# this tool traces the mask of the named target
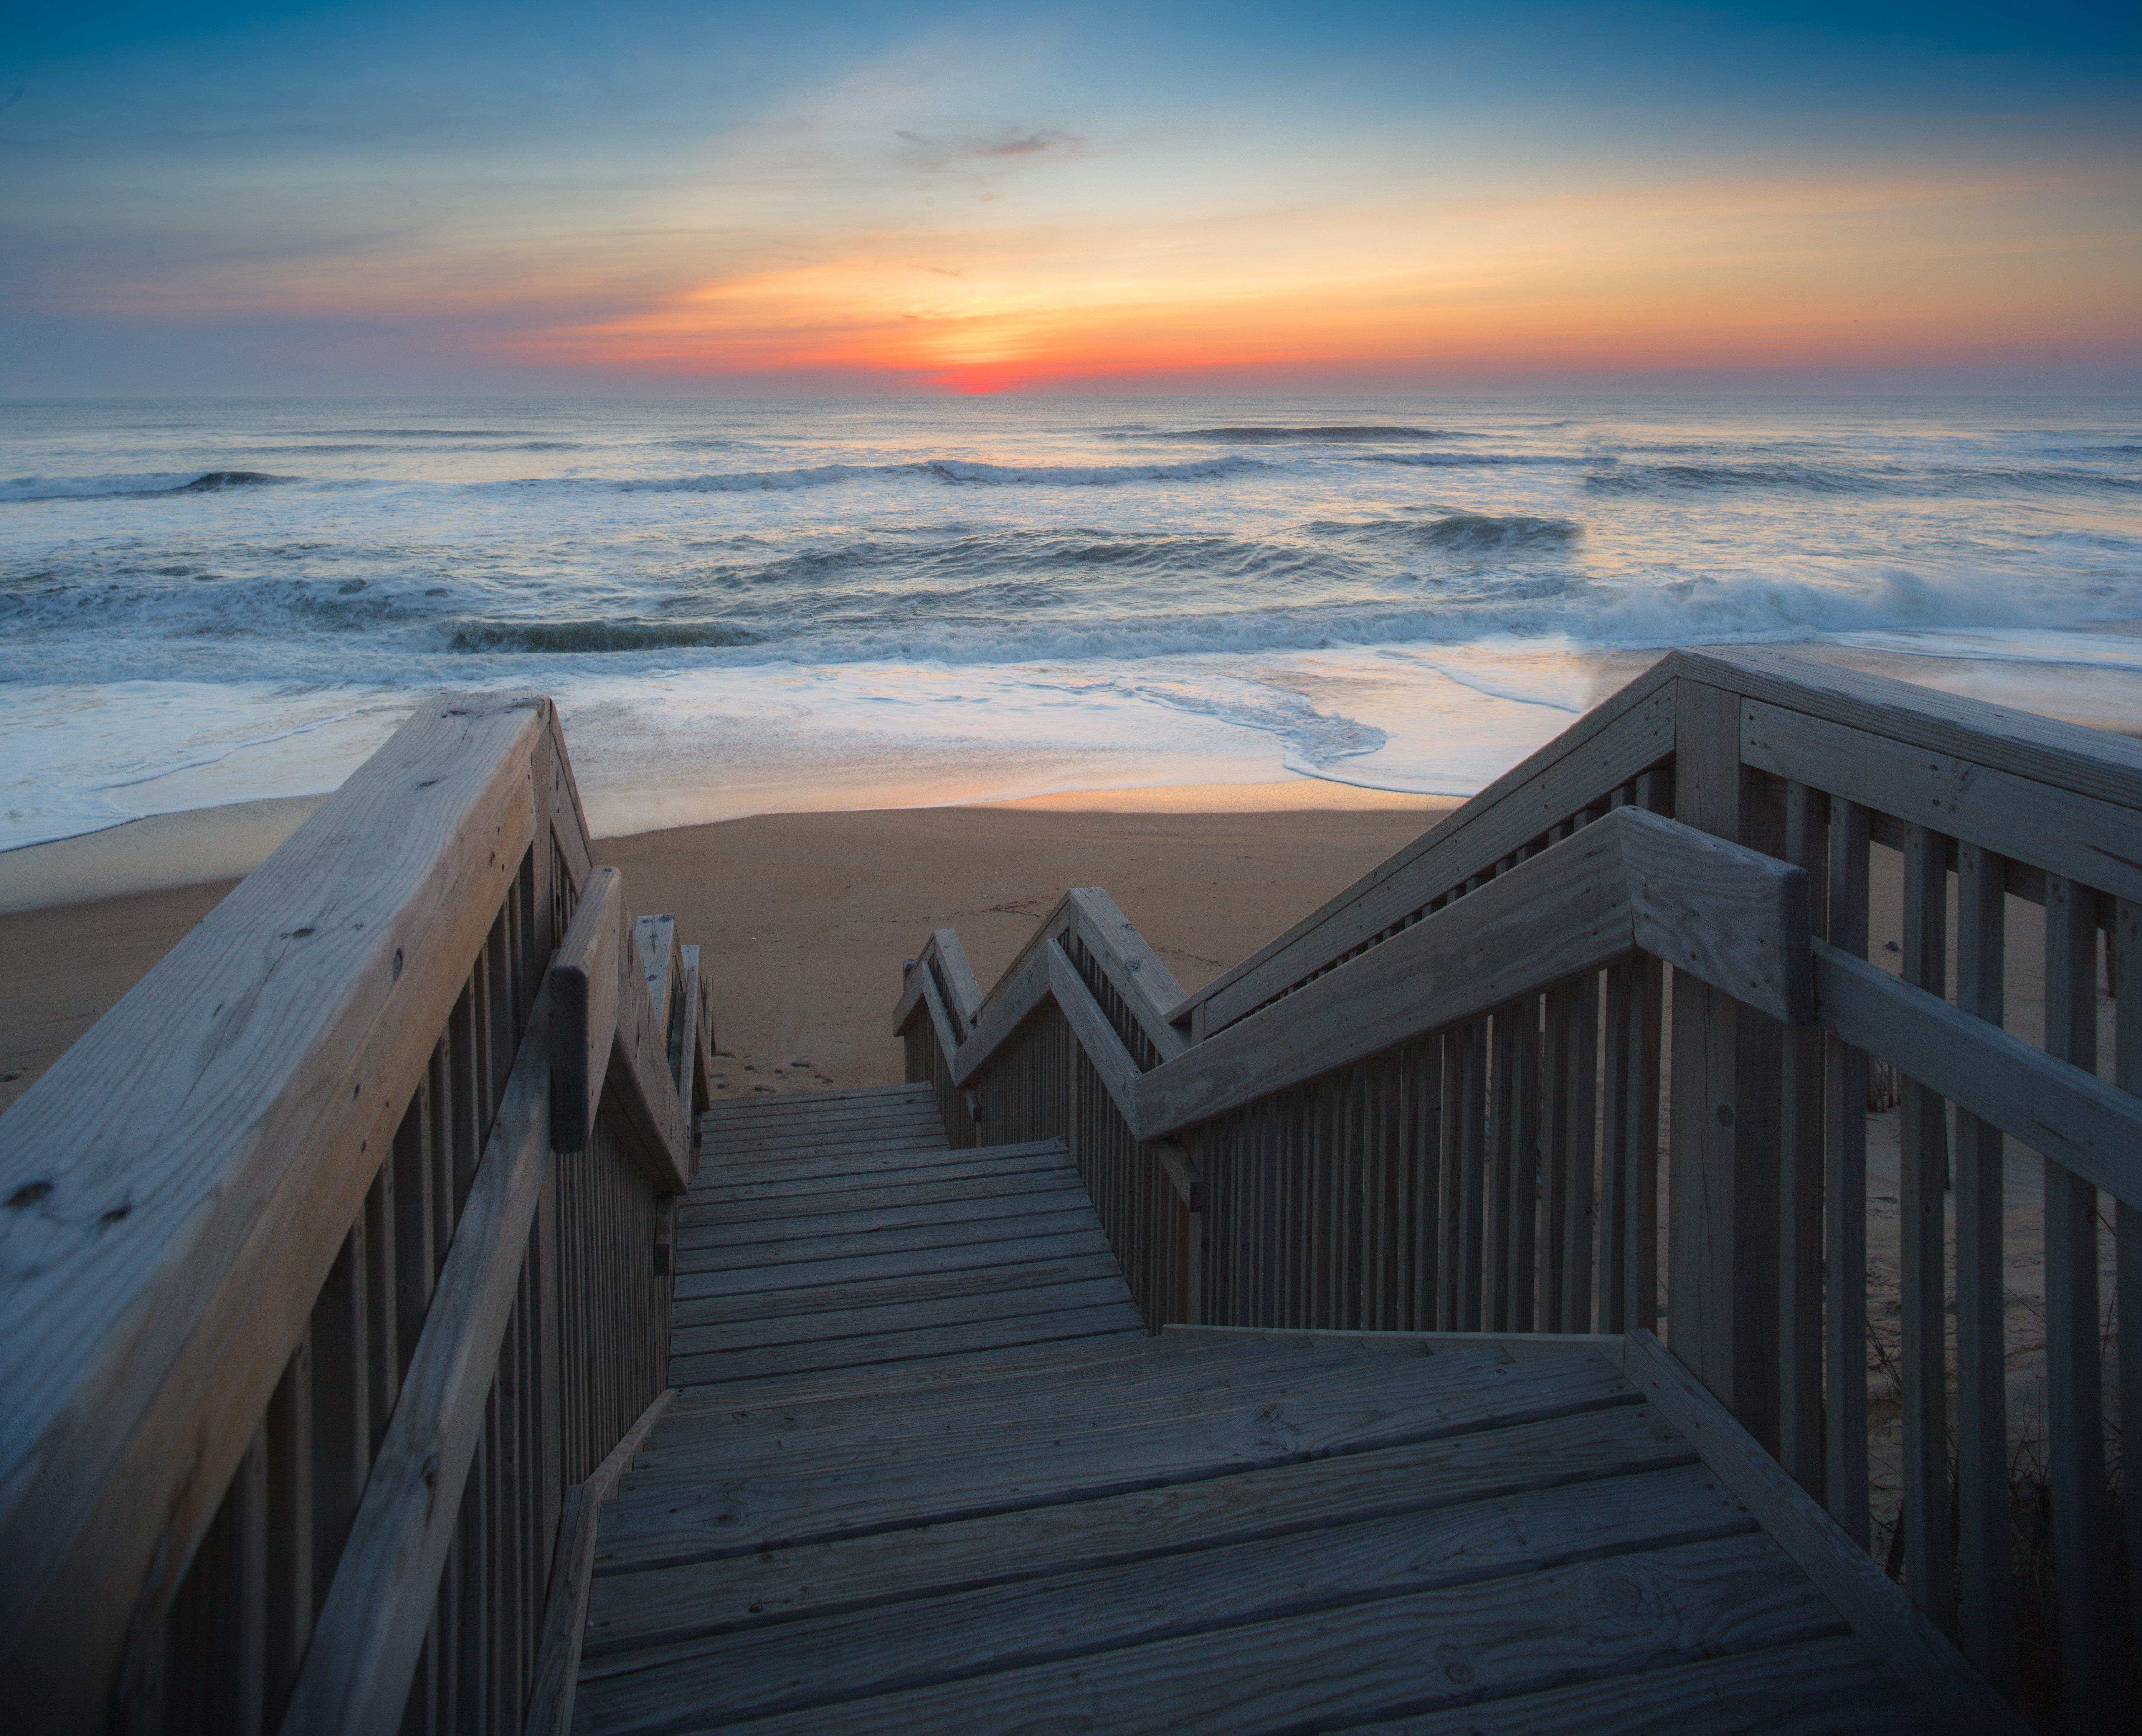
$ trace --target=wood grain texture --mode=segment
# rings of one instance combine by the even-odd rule
[[[1310,1529],[1695,1463],[1695,1452],[1648,1406],[1621,1406],[1413,1446],[1172,1484],[1103,1499],[930,1525],[925,1533],[906,1530],[597,1580],[590,1611],[590,1651],[633,1667],[629,1652],[826,1610],[862,1609],[934,1591],[966,1591],[1032,1580],[1049,1573],[1129,1563],[1172,1551],[1297,1535]]]
[[[1622,955],[1632,949],[1633,938],[1617,831],[1602,822],[1542,853],[1266,1009],[1208,1038],[1181,1058],[1138,1078],[1135,1125],[1143,1138],[1160,1137]]]
[[[693,1326],[678,1319],[672,1339],[673,1355],[723,1353],[771,1345],[802,1344],[826,1340],[859,1340],[879,1334],[965,1324],[992,1319],[1013,1319],[1123,1300],[1121,1278],[1111,1269],[1094,1265],[1089,1276],[1066,1282],[1014,1282],[1028,1267],[1003,1269],[1005,1282],[949,1295],[937,1290],[907,1301],[876,1300],[753,1320],[730,1319]]]
[[[1077,931],[1133,1011],[1141,1028],[1166,1059],[1182,1052],[1188,1042],[1185,1033],[1171,1021],[1183,999],[1183,991],[1159,955],[1145,940],[1106,891],[1099,887],[1070,888],[1065,896],[1078,915]]]
[[[1247,1727],[1286,1729],[1364,1722],[1399,1707],[1459,1703],[1816,1638],[1834,1630],[1835,1615],[1767,1540],[1757,1536],[1691,1545],[1266,1621],[737,1724],[721,1726],[753,1733],[878,1731],[893,1729],[1015,1728],[1046,1716],[1062,1726],[1123,1732],[1234,1732]]]
[[[1622,808],[1610,818],[1618,831],[1636,941],[1640,949],[1740,1001],[1787,1023],[1804,1024],[1812,1018],[1813,993],[1807,871],[1735,842],[1631,808]]]
[[[672,1354],[670,1378],[681,1387],[700,1388],[734,1381],[758,1380],[782,1374],[886,1364],[1143,1330],[1143,1324],[1133,1302],[1119,1294],[1076,1303],[1049,1301],[1044,1299],[1023,1314],[1000,1306],[978,1318],[846,1335],[697,1352],[680,1348]],[[1112,1280],[1109,1287],[1120,1290],[1120,1280]]]
[[[1639,1330],[1628,1335],[1624,1367],[1630,1378],[1676,1424],[1779,1546],[1799,1566],[1862,1639],[1874,1648],[1924,1707],[1937,1729],[2020,1735],[2028,1727],[1961,1657],[1921,1610],[1715,1401],[1679,1359],[1651,1334]]]
[[[624,978],[617,954],[626,941],[623,877],[614,867],[591,870],[552,964],[551,1134],[561,1152],[581,1152],[588,1145],[617,1027],[619,985]]]
[[[1744,647],[1675,653],[1682,673],[1738,691],[1749,699],[1784,707],[1875,735],[2142,811],[2142,743],[2118,735],[1807,658],[1782,649]],[[1824,777],[1809,780],[1828,789]]]
[[[1783,707],[1750,701],[1743,709],[1742,751],[1745,762],[1782,776],[1818,782],[1834,793],[1940,832],[2129,897],[2142,895],[2142,807],[2069,789],[2037,777],[2006,771]],[[2103,740],[2130,747],[2119,737],[2104,736]]]
[[[526,1736],[565,1736],[571,1729],[592,1573],[595,1546],[601,1505],[654,1424],[677,1395],[673,1388],[659,1394],[592,1476],[566,1491],[561,1504],[542,1620],[538,1634],[522,1728]]]
[[[1895,1065],[1908,1075],[2127,1204],[2142,1203],[2142,1102],[2070,1063],[1835,948],[1819,943],[1814,947],[1819,1020],[1847,1042]]]
[[[1636,1676],[1469,1704],[1458,1709],[1355,1727],[1351,1736],[1648,1736],[1669,1729],[1680,1736],[1906,1736],[1929,1729],[1921,1709],[1874,1651],[1855,1636],[1820,1640],[1644,1673]]]
[[[1674,741],[1674,659],[1668,657],[1637,678],[1401,851],[1282,935],[1186,999],[1173,1015],[1178,1021],[1197,1010],[1215,1032],[1493,864],[1504,855],[1672,753]]]
[[[17,1717],[61,1729],[95,1725],[137,1596],[159,1608],[208,1522],[280,1375],[447,1016],[535,834],[531,757],[550,718],[547,702],[529,696],[433,699],[12,1107],[0,1123],[0,1194],[25,1202],[0,1214],[0,1385],[9,1395],[0,1424],[0,1657]]]
[[[720,1706],[727,1719],[808,1707],[1121,1649],[1156,1639],[1542,1569],[1591,1556],[1631,1553],[1753,1530],[1745,1510],[1701,1467],[1685,1467],[1345,1523],[1327,1528],[965,1592],[952,1592],[678,1645],[592,1675],[581,1689],[580,1728],[591,1736],[659,1729],[677,1701]]]
[[[668,1436],[679,1445],[653,1454],[616,1497],[605,1526],[601,1556],[607,1568],[708,1558],[911,1522],[922,1514],[980,1514],[1081,1499],[1167,1482],[1415,1442],[1627,1402],[1628,1390],[1611,1369],[1535,1362],[1486,1371],[1374,1357],[1361,1370],[1221,1383],[1202,1393],[1169,1386],[1134,1399],[1108,1382],[1105,1410],[1088,1413],[1056,1400],[1038,1404],[1029,1385],[1014,1415],[991,1408],[918,1418],[909,1432],[881,1423],[861,1431],[831,1428],[807,1446],[784,1432],[778,1468],[744,1464],[711,1482],[685,1458],[675,1418]]]
[[[456,1531],[461,1497],[498,1363],[500,1343],[516,1297],[550,1149],[550,1044],[545,999],[539,998],[387,1429],[282,1724],[288,1732],[391,1732],[397,1728],[430,1616],[438,1575]]]

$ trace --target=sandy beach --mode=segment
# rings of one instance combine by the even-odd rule
[[[1414,801],[1399,806],[1225,812],[1092,811],[1044,804],[772,816],[600,840],[598,856],[622,870],[635,911],[670,911],[711,966],[726,1085],[740,1091],[892,1083],[902,1064],[888,1024],[903,960],[938,926],[955,926],[986,986],[1069,885],[1101,885],[1115,897],[1187,989],[1207,981],[1414,836],[1451,804]],[[225,869],[217,878],[0,913],[0,1107],[4,1107],[232,888],[234,857],[265,851],[274,830],[249,806],[231,816],[225,843],[206,813],[145,833],[134,826],[2,857],[18,899],[74,884],[97,890],[210,861]]]

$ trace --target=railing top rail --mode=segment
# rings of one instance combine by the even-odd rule
[[[1675,673],[1871,733],[2130,808],[2142,810],[2142,740],[1806,657],[1783,648],[1745,647],[1676,653]]]
[[[2142,742],[1814,659],[1780,648],[1673,652],[1564,732],[1294,926],[1180,1003],[1169,1015],[1179,1025],[1204,1007],[1217,1024],[1226,1023],[1305,979],[1531,841],[1546,828],[1674,751],[1676,687],[1683,680],[1697,682],[1952,760],[1961,778],[1979,767],[2126,810],[2142,811]]]
[[[1276,991],[1345,953],[1418,906],[1518,849],[1574,808],[1671,755],[1674,742],[1674,658],[1669,654],[1553,739],[1290,929],[1178,1004],[1171,1017],[1179,1024],[1201,1005],[1223,999],[1240,1000],[1245,984]]]
[[[196,1535],[268,1398],[477,950],[551,805],[555,777],[570,786],[550,701],[536,695],[472,694],[435,698],[0,1118],[0,1645],[58,1647],[102,1680],[120,1638],[82,1615],[119,1620],[159,1539]]]

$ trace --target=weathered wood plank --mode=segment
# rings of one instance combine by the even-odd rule
[[[522,1726],[524,1736],[565,1736],[572,1726],[600,1507],[658,1419],[677,1395],[673,1388],[659,1394],[590,1477],[565,1491],[557,1525],[553,1557]]]
[[[1661,661],[1396,854],[1239,964],[1186,999],[1172,1015],[1178,1021],[1197,1011],[1213,1033],[1404,918],[1669,755],[1674,746],[1674,659]]]
[[[953,1302],[963,1297],[1030,1288],[1106,1280],[1122,1282],[1113,1256],[1104,1250],[1081,1256],[1036,1260],[1000,1265],[922,1273],[864,1284],[841,1284],[678,1300],[672,1313],[673,1329],[679,1334],[698,1327],[727,1324],[741,1329],[757,1322],[809,1324],[819,1312],[857,1311]]]
[[[1007,1349],[1118,1332],[1142,1332],[1143,1319],[1128,1295],[1083,1305],[1041,1309],[1022,1314],[998,1314],[955,1324],[708,1352],[673,1351],[669,1378],[680,1387],[703,1388],[794,1373],[894,1363],[984,1350]]]
[[[1786,707],[1868,733],[2142,811],[2142,742],[2029,712],[2016,710],[1770,648],[1740,647],[1676,653],[1681,671],[1734,688],[1749,699]],[[1829,789],[1824,777],[1809,781]]]
[[[1192,1630],[1207,1630],[1468,1582],[1753,1531],[1746,1510],[1702,1467],[1688,1467],[1376,1518],[1312,1532],[1154,1557],[1133,1564],[930,1597],[666,1647],[650,1657],[617,1659],[582,1685],[579,1727],[591,1736],[659,1729],[678,1701],[719,1706],[725,1719],[794,1710],[1106,1652]],[[1330,1689],[1343,1694],[1348,1668],[1324,1671]]]
[[[2078,1068],[1832,946],[1815,945],[1818,1018],[1847,1043],[1891,1062],[1909,1076],[2128,1204],[2142,1203],[2142,1102]]]
[[[1817,782],[1840,796],[1972,843],[2126,896],[2142,895],[2142,809],[1948,753],[1935,752],[1906,741],[1758,701],[1743,707],[1742,751],[1745,762],[1783,776]]]
[[[950,1179],[889,1181],[877,1186],[819,1187],[769,1196],[706,1199],[703,1191],[696,1190],[679,1216],[687,1228],[729,1228],[786,1222],[810,1222],[858,1214],[914,1211],[955,1202],[1041,1196],[1078,1183],[1075,1171],[1060,1154],[1054,1161],[1037,1160],[1019,1169],[961,1175],[955,1170],[929,1171]]]
[[[439,1281],[282,1724],[289,1732],[390,1732],[397,1727],[450,1544],[519,1282],[550,1149],[550,1008],[539,998],[439,1277]]]
[[[1786,1732],[1824,1736],[1903,1736],[1928,1729],[1922,1713],[1893,1673],[1862,1640],[1847,1636],[1810,1641],[1555,1689],[1468,1704],[1452,1709],[1355,1727],[1350,1736],[1651,1736],[1669,1729],[1679,1736],[1778,1736]]]
[[[1069,889],[1065,896],[1079,915],[1077,931],[1133,1010],[1139,1025],[1165,1060],[1182,1051],[1187,1037],[1170,1021],[1184,997],[1181,987],[1157,952],[1148,944],[1103,888],[1078,887]]]
[[[903,1201],[811,1213],[764,1210],[740,1221],[726,1211],[699,1216],[680,1235],[680,1245],[694,1250],[734,1247],[772,1250],[786,1242],[863,1234],[876,1237],[909,1230],[920,1230],[991,1219],[1015,1220],[1050,1211],[1092,1209],[1075,1173],[1066,1176],[1053,1173],[1022,1187],[976,1191],[911,1203]]]
[[[775,1407],[783,1417],[808,1415],[808,1408],[856,1401],[906,1403],[929,1389],[950,1388],[974,1390],[990,1382],[1031,1382],[1037,1374],[1107,1363],[1133,1364],[1151,1356],[1153,1341],[1142,1334],[1133,1338],[1000,1352],[985,1352],[930,1363],[881,1369],[857,1369],[770,1380],[759,1388],[732,1388],[718,1393],[681,1396],[677,1408],[680,1427],[723,1418],[734,1419]]]
[[[942,1155],[952,1150],[939,1126],[926,1133],[895,1130],[876,1130],[816,1140],[771,1142],[763,1147],[723,1144],[714,1146],[703,1164],[712,1162],[739,1178],[768,1176],[787,1166],[811,1161],[858,1163],[874,1157],[905,1157]]]
[[[794,1261],[772,1267],[734,1266],[679,1273],[674,1293],[680,1300],[753,1292],[814,1287],[833,1282],[861,1283],[934,1272],[954,1272],[979,1267],[1000,1268],[1037,1260],[1111,1253],[1105,1237],[1090,1219],[1074,1227],[960,1244]]]
[[[1097,1275],[1071,1282],[1009,1284],[965,1295],[935,1295],[901,1302],[875,1301],[749,1320],[727,1319],[694,1325],[677,1323],[672,1336],[672,1355],[745,1350],[762,1346],[857,1339],[1086,1307],[1118,1300],[1131,1306],[1128,1292],[1119,1275],[1095,1269]]]
[[[1136,1080],[1134,1125],[1142,1138],[1157,1138],[1616,960],[1640,948],[1673,959],[1679,969],[1776,1016],[1804,1018],[1811,1004],[1805,872],[1725,839],[1709,838],[1634,807],[1625,807],[1507,870],[1356,958]]]
[[[1226,1629],[1224,1646],[1207,1633],[733,1724],[753,1736],[906,1729],[1016,1728],[1044,1716],[1109,1732],[1231,1733],[1251,1727],[1291,1729],[1365,1721],[1396,1705],[1435,1706],[1614,1676],[1825,1636],[1836,1625],[1829,1607],[1766,1538],[1752,1536],[1700,1543]]]
[[[622,875],[614,868],[592,869],[552,964],[551,1130],[561,1152],[584,1151],[590,1139],[617,1026],[620,984],[624,979],[617,954],[626,941]]]
[[[690,1247],[679,1251],[679,1275],[707,1273],[743,1267],[769,1273],[772,1267],[870,1258],[911,1251],[948,1249],[1001,1240],[1016,1240],[1094,1227],[1092,1208],[1083,1198],[1059,1195],[1044,1196],[1044,1201],[1024,1207],[1019,1201],[1003,1202],[1004,1209],[975,1220],[926,1221],[919,1227],[803,1235],[778,1240]],[[1054,1208],[1045,1203],[1047,1197],[1064,1201]]]
[[[936,1591],[968,1590],[1061,1571],[1130,1562],[1169,1551],[1296,1534],[1319,1527],[1694,1463],[1695,1451],[1648,1405],[1593,1411],[1431,1443],[1173,1484],[1116,1497],[853,1538],[595,1581],[588,1650],[602,1656],[796,1617],[823,1608],[860,1608]]]
[[[966,1176],[988,1177],[1028,1173],[1044,1174],[1070,1161],[1062,1142],[1054,1140],[1021,1147],[992,1147],[874,1153],[856,1160],[800,1158],[775,1168],[703,1169],[688,1196],[689,1207],[787,1197],[808,1198],[822,1194],[932,1185]]]
[[[751,1112],[743,1106],[753,1102],[778,1103],[780,1092],[747,1098],[734,1111],[721,1108],[709,1110],[703,1119],[705,1132],[728,1142],[775,1138],[803,1133],[813,1136],[859,1130],[926,1131],[932,1124],[935,1104],[858,1105],[817,1106],[804,1111]]]
[[[530,758],[550,718],[547,702],[530,695],[427,699],[407,724],[10,1107],[0,1125],[0,1193],[24,1201],[0,1222],[0,1552],[11,1566],[0,1588],[0,1659],[15,1715],[29,1724],[89,1729],[101,1716],[128,1621],[161,1610],[245,1449],[467,971],[536,834]]]
[[[1627,1375],[1697,1448],[1711,1467],[1860,1637],[1874,1648],[1927,1709],[1931,1723],[1942,1731],[2002,1733],[2002,1736],[2019,1736],[2027,1727],[1963,1660],[1924,1614],[1715,1400],[1674,1355],[1648,1331],[1629,1334],[1624,1359]]]
[[[1604,821],[1543,852],[1271,1006],[1240,1021],[1137,1081],[1135,1125],[1143,1138],[1167,1135],[1626,954],[1635,944],[1617,834]]]
[[[739,1465],[761,1455],[777,1471],[797,1464],[812,1442],[845,1452],[858,1441],[926,1439],[940,1428],[1029,1422],[1061,1406],[1083,1418],[1121,1398],[1160,1405],[1172,1395],[1185,1404],[1232,1406],[1243,1391],[1290,1392],[1305,1403],[1337,1389],[1350,1402],[1373,1399],[1379,1379],[1396,1398],[1507,1366],[1513,1359],[1498,1350],[1455,1353],[1435,1359],[1350,1353],[1322,1345],[1163,1341],[1150,1338],[1088,1354],[974,1358],[932,1382],[911,1383],[903,1369],[828,1376],[822,1393],[783,1381],[768,1388],[781,1393],[778,1403],[759,1407],[742,1395],[683,1403],[656,1447],[656,1460],[688,1467],[691,1454],[713,1442]],[[1602,1375],[1590,1357],[1564,1358],[1549,1381],[1567,1374],[1587,1396]],[[1609,1387],[1624,1402],[1634,1402],[1634,1390]],[[1078,1421],[1078,1430],[1113,1424]],[[858,1411],[853,1401],[870,1398],[867,1411]]]
[[[1487,1371],[1372,1357],[1362,1369],[1191,1395],[1168,1388],[1133,1400],[1111,1388],[1104,1412],[1081,1415],[1059,1404],[1018,1415],[953,1410],[918,1421],[906,1439],[887,1418],[861,1429],[785,1430],[779,1468],[735,1466],[709,1486],[693,1441],[728,1438],[680,1413],[660,1435],[605,1521],[602,1557],[607,1567],[700,1559],[938,1517],[962,1517],[1113,1493],[1144,1485],[1410,1443],[1630,1402],[1630,1388],[1598,1359],[1524,1364]]]

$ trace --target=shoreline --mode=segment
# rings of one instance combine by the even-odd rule
[[[239,880],[259,866],[326,799],[325,793],[239,801],[146,816],[93,831],[0,851],[0,916]],[[806,814],[1012,810],[1044,812],[1226,814],[1359,811],[1439,813],[1460,799],[1383,791],[1304,777],[1264,783],[1164,785],[1053,793],[1002,801],[890,806],[813,808],[595,834],[597,843],[733,824],[745,818],[793,818]]]
[[[1105,885],[1189,990],[1245,956],[1439,820],[1457,801],[1415,797],[1349,806],[1275,806],[1192,811],[1078,806],[1115,792],[1008,804],[766,815],[600,839],[598,857],[621,870],[635,911],[674,913],[682,939],[701,946],[712,974],[726,1087],[736,1093],[897,1083],[902,1053],[888,1030],[901,965],[933,927],[956,926],[982,981],[993,981],[1068,885]],[[226,895],[250,863],[185,884],[131,887],[0,912],[0,1108],[4,1108]],[[215,860],[199,828],[141,823],[29,850],[65,851],[83,889],[133,871]],[[236,819],[225,841],[268,852],[318,801],[299,797]],[[136,831],[124,860],[96,881],[88,843]]]

